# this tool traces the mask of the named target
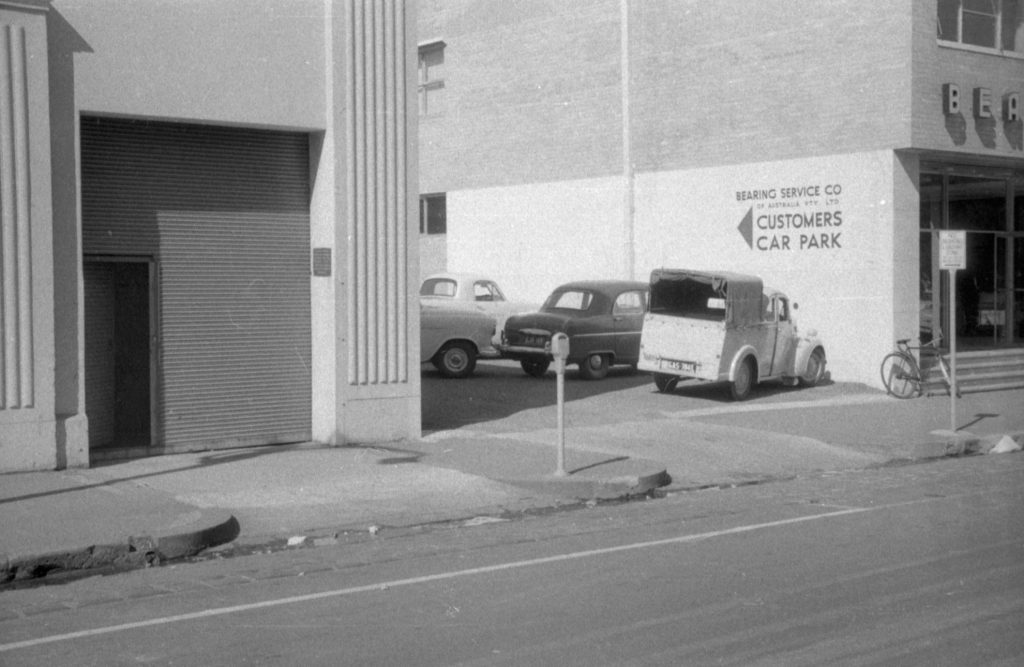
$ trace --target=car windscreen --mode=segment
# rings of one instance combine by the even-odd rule
[[[710,282],[684,279],[682,280],[659,280],[652,285],[650,296],[650,312],[656,314],[705,320],[724,321],[726,313],[724,283],[718,283],[718,289]]]

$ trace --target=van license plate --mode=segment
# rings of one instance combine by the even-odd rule
[[[661,365],[663,369],[689,373],[694,373],[696,370],[696,365],[691,362],[687,362],[672,360],[662,360]]]

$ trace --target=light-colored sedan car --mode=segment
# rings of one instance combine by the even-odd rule
[[[472,309],[457,308],[435,303],[425,303],[421,301],[420,315],[421,349],[421,363],[431,362],[446,378],[465,378],[473,373],[478,357],[495,358],[499,356],[492,343],[495,326],[493,318],[489,315]]]
[[[508,300],[495,281],[485,276],[471,273],[436,273],[427,277],[421,285],[420,296],[422,303],[445,304],[455,307],[468,308],[489,314],[494,319],[495,327],[494,345],[500,343],[500,335],[509,316],[520,313],[530,312],[536,309],[535,305]]]

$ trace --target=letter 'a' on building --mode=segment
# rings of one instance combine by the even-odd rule
[[[1021,94],[1017,92],[1005,94],[1003,102],[1003,117],[1005,121],[1013,123],[1018,123],[1022,121],[1021,110]]]

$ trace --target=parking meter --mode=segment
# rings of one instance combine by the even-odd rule
[[[558,447],[557,451],[556,476],[566,476],[565,463],[564,418],[564,375],[570,347],[568,336],[564,333],[560,332],[553,335],[551,341],[551,352],[556,364],[557,411],[558,429]]]
[[[551,342],[551,352],[556,364],[556,371],[560,373],[564,372],[570,348],[569,342],[569,338],[565,333],[559,332],[553,335]]]

